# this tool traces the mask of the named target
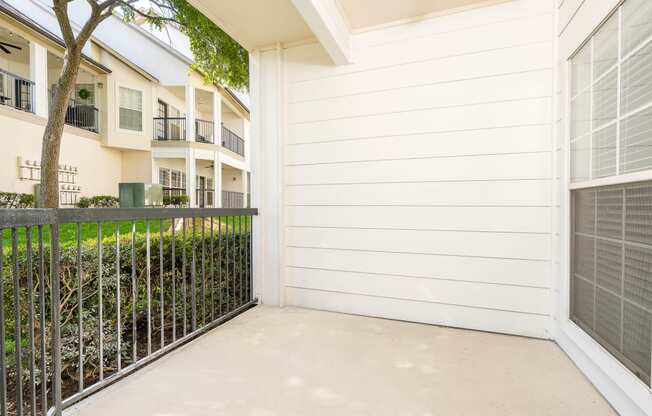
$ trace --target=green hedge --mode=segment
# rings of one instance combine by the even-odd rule
[[[207,226],[203,240],[198,226],[195,238],[195,285],[192,289],[192,230],[188,227],[186,240],[182,242],[182,233],[178,229],[173,240],[170,230],[163,233],[163,268],[161,269],[160,246],[160,233],[152,234],[150,240],[150,284],[151,290],[153,349],[157,349],[160,343],[161,324],[160,317],[160,297],[162,292],[165,306],[163,330],[167,344],[171,341],[172,313],[172,298],[174,292],[176,299],[177,338],[183,335],[184,293],[186,300],[185,310],[187,327],[190,331],[192,313],[191,298],[193,290],[197,301],[197,322],[198,326],[225,312],[227,303],[244,304],[249,285],[243,274],[234,275],[233,270],[249,270],[250,260],[247,251],[250,233],[224,235],[224,229],[219,237],[216,224],[212,239]],[[130,234],[120,237],[120,298],[122,346],[122,366],[132,363],[132,330],[135,324],[138,332],[138,355],[141,359],[147,350],[141,335],[147,332],[147,244],[145,236],[141,234],[135,237],[134,251],[136,290],[136,320],[132,320],[132,244]],[[74,391],[78,378],[78,296],[77,251],[75,246],[62,246],[60,260],[61,291],[62,355],[64,391]],[[99,377],[98,343],[99,321],[99,260],[97,242],[82,242],[82,316],[84,348],[84,378],[87,386]],[[116,273],[116,239],[112,235],[102,241],[102,295],[105,376],[117,370],[117,331],[118,281]],[[3,273],[5,306],[6,356],[9,378],[13,379],[16,368],[13,352],[14,288],[9,259],[5,254]],[[29,358],[28,333],[29,309],[27,255],[25,248],[20,248],[19,253],[21,344],[23,348],[23,369],[25,381],[29,380],[29,372],[26,364]],[[35,360],[39,362],[41,352],[38,347],[40,338],[38,254],[36,248],[32,254],[32,278],[33,300],[36,319],[36,337]],[[50,282],[46,282],[46,302],[47,338],[50,330]],[[172,243],[175,247],[175,291],[172,290]],[[49,374],[51,370],[49,347],[51,341],[47,339],[48,351],[47,355]],[[38,370],[35,375],[38,385],[42,376]],[[45,259],[49,258],[49,247],[45,247]],[[184,251],[186,255],[184,279],[183,256]],[[202,275],[206,276],[202,288]],[[164,284],[161,288],[161,271]]]
[[[33,208],[35,205],[35,200],[34,195],[30,194],[21,193],[5,192],[0,192],[0,208]]]
[[[98,196],[88,197],[84,197],[80,198],[77,204],[79,208],[119,208],[119,199],[113,196],[105,195],[100,195]]]
[[[166,206],[180,207],[184,207],[188,205],[189,199],[187,195],[175,195],[171,196],[165,196],[163,199],[163,205]]]

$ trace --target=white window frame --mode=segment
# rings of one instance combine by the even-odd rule
[[[652,180],[652,169],[638,172],[624,174],[578,182],[572,182],[571,134],[573,121],[571,117],[572,91],[572,60],[614,14],[619,13],[619,33],[622,33],[622,6],[628,0],[619,0],[578,47],[568,55],[564,64],[565,75],[562,79],[564,90],[562,115],[563,121],[560,142],[564,145],[561,154],[565,159],[561,165],[559,184],[561,194],[559,218],[561,229],[559,279],[559,299],[556,307],[558,320],[560,324],[555,337],[557,341],[574,360],[582,360],[580,367],[593,382],[614,383],[620,390],[616,394],[612,387],[603,386],[606,390],[602,392],[610,399],[617,397],[619,401],[623,392],[630,401],[620,405],[617,410],[626,409],[633,405],[640,409],[649,403],[652,387],[641,380],[609,351],[573,321],[570,316],[571,303],[572,239],[572,191],[581,189],[614,185],[626,185],[632,183]],[[641,43],[646,44],[652,40],[652,36]],[[620,119],[620,103],[618,98],[618,116]],[[620,74],[617,81],[620,90]],[[620,139],[618,130],[618,147]],[[619,41],[619,48],[623,47]],[[631,52],[639,49],[641,45]]]
[[[115,103],[116,127],[117,131],[123,134],[135,135],[144,136],[146,128],[145,119],[146,98],[144,89],[130,85],[121,83],[116,83],[115,96]],[[142,97],[142,107],[141,114],[142,128],[140,131],[136,130],[124,129],[120,127],[120,89],[122,88],[128,89],[140,92]]]
[[[637,172],[618,174],[620,166],[620,126],[622,121],[628,117],[652,108],[652,102],[633,110],[626,114],[621,114],[620,98],[621,94],[621,69],[624,62],[639,51],[652,43],[652,36],[650,36],[625,56],[621,58],[623,20],[622,15],[622,9],[627,0],[619,2],[616,7],[598,26],[595,31],[591,33],[587,41],[582,44],[568,59],[567,64],[568,83],[567,87],[568,95],[566,110],[566,118],[568,122],[567,139],[567,153],[570,169],[567,178],[569,190],[599,187],[613,185],[625,185],[625,184],[652,180],[652,168]],[[618,15],[619,27],[618,38],[618,61],[616,67],[618,81],[617,112],[616,120],[599,127],[603,129],[612,124],[616,124],[616,158],[617,174],[613,176],[588,180],[579,182],[572,182],[571,177],[572,168],[571,139],[570,134],[572,123],[571,105],[573,97],[571,92],[572,82],[572,60],[587,44],[593,49],[594,36],[613,15]],[[593,97],[591,93],[591,124],[588,135],[590,138],[593,134],[593,113],[592,105]],[[589,87],[592,91],[593,86],[598,80],[593,79],[593,69],[591,69],[590,83]],[[592,174],[592,148],[589,157],[589,173]],[[613,67],[601,75],[600,79],[614,68]]]

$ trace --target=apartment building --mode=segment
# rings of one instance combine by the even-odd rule
[[[247,138],[249,133],[249,110],[233,91],[218,85],[207,85],[201,74],[191,69],[192,61],[144,29],[126,24],[116,17],[104,23],[86,48],[75,89],[68,108],[60,159],[60,198],[62,206],[73,206],[81,196],[117,195],[120,182],[162,184],[165,195],[187,195],[191,207],[242,207],[247,205],[249,166]],[[48,5],[40,0],[0,1],[0,130],[5,141],[0,157],[0,191],[33,193],[40,182],[40,158],[42,134],[47,120],[49,100],[62,66],[63,47],[54,18]],[[82,19],[84,10],[71,10],[71,20]]]

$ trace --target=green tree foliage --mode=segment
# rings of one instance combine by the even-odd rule
[[[207,83],[215,83],[241,90],[248,88],[248,52],[225,32],[185,0],[150,0],[150,8],[146,10],[137,9],[129,5],[122,6],[122,12],[128,22],[141,15],[148,23],[159,29],[163,29],[167,25],[174,25],[188,36],[195,62],[193,67],[203,74]]]

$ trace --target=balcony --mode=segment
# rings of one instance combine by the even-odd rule
[[[80,103],[75,99],[70,99],[66,113],[65,122],[68,125],[82,129],[95,133],[99,133],[99,109],[92,105]]]
[[[195,122],[195,133],[196,141],[202,143],[214,143],[214,123],[211,121],[196,119]]]
[[[244,140],[235,133],[222,125],[221,129],[222,131],[222,146],[230,150],[239,155],[244,156],[245,147]]]
[[[65,119],[65,124],[71,126],[95,133],[99,133],[99,109],[93,105],[74,98],[70,98],[68,104]],[[50,101],[49,105],[52,106],[52,101],[54,98],[54,92],[50,91],[49,94]]]
[[[0,69],[0,105],[9,106],[27,112],[34,112],[34,91],[35,83],[32,81],[6,71]]]
[[[251,226],[256,210],[214,209],[65,209],[45,210],[0,210],[0,264],[5,284],[0,286],[0,333],[6,338],[0,345],[0,415],[28,414],[73,416],[250,414],[267,415],[341,414],[390,415],[408,414],[555,415],[614,415],[613,410],[554,343],[543,340],[295,308],[255,307]]]
[[[186,117],[158,117],[153,119],[154,140],[161,141],[186,141]]]

